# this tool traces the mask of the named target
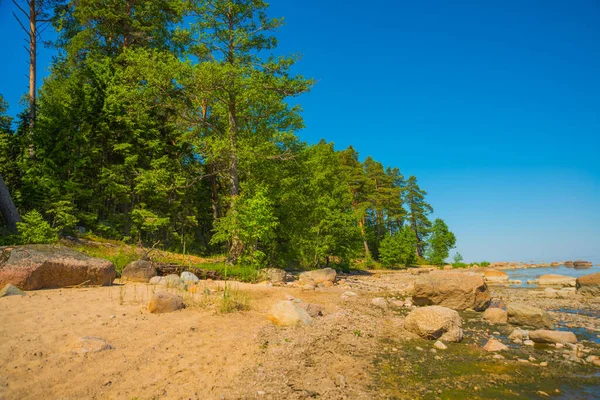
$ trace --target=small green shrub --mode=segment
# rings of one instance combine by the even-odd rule
[[[455,262],[453,263],[452,264],[453,268],[467,268],[469,265],[465,263],[461,262]]]
[[[33,210],[23,215],[23,222],[17,222],[17,226],[21,243],[26,244],[49,244],[58,241],[58,233],[56,229],[53,229],[37,210]]]
[[[223,294],[221,298],[221,307],[220,309],[222,313],[229,313],[237,311],[245,311],[250,309],[250,300],[247,294],[241,291],[237,287],[231,288],[231,284],[225,283]]]

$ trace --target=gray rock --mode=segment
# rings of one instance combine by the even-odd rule
[[[164,277],[160,276],[156,276],[152,278],[151,278],[149,282],[149,284],[156,285],[162,285],[166,286],[166,281]]]
[[[282,283],[286,282],[287,278],[287,274],[285,270],[277,268],[266,268],[260,270],[258,274],[259,281],[267,280],[273,283]]]
[[[90,336],[77,339],[70,347],[71,352],[78,354],[96,353],[99,352],[113,349],[113,346],[106,342],[104,339],[96,337],[88,337]]]
[[[0,291],[0,297],[19,295],[20,296],[26,296],[26,293],[21,290],[15,286],[11,284],[6,284]]]
[[[191,272],[187,271],[185,271],[181,273],[181,278],[179,279],[185,283],[190,282],[195,283],[199,281],[199,279],[196,275]]]
[[[165,286],[169,287],[178,288],[181,284],[182,283],[181,279],[178,275],[174,274],[171,274],[164,277]]]
[[[154,263],[148,260],[138,260],[128,264],[123,270],[121,277],[123,281],[144,282],[149,282],[149,280],[157,275],[157,271],[156,267]]]
[[[331,268],[322,269],[304,272],[299,275],[300,284],[310,284],[315,286],[320,283],[329,282],[334,283],[336,278],[337,274],[335,270]]]

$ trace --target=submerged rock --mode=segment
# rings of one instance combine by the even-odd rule
[[[91,257],[79,252],[63,246],[49,245],[27,245],[3,249],[0,255],[0,287],[10,283],[24,290],[33,290],[77,285],[81,284],[94,285],[111,285],[116,275],[115,267],[113,263],[107,260]]]
[[[462,320],[458,312],[449,308],[440,306],[430,306],[416,309],[410,312],[405,320],[405,329],[423,338],[431,340],[439,339],[444,341],[459,342],[463,339]]]
[[[535,328],[553,328],[553,320],[549,313],[541,309],[529,305],[512,303],[507,306],[508,321],[510,324],[530,327]]]
[[[148,305],[148,310],[152,313],[167,313],[179,310],[185,308],[182,297],[171,293],[165,292],[158,292],[153,295]]]
[[[268,314],[267,318],[275,324],[281,326],[307,325],[312,323],[312,319],[308,312],[302,308],[295,302],[288,300],[283,300],[273,305]]]
[[[436,273],[419,277],[414,283],[413,298],[414,304],[419,306],[428,305],[439,305],[457,310],[461,310],[472,309],[478,311],[483,311],[491,304],[491,298],[489,290],[482,276],[469,275],[462,273]]]

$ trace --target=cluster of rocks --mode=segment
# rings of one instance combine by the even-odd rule
[[[275,303],[268,312],[267,318],[276,325],[285,327],[286,326],[308,325],[312,324],[314,318],[318,317],[323,315],[323,309],[320,305],[304,302],[300,299],[287,295],[285,300]]]

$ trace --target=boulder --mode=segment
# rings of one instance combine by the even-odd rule
[[[148,305],[148,310],[152,313],[166,313],[176,311],[185,308],[182,297],[171,293],[165,292],[156,292],[152,297]]]
[[[570,286],[575,287],[576,283],[576,278],[562,275],[552,274],[541,275],[537,280],[537,284],[542,285],[566,286]]]
[[[492,324],[507,324],[508,320],[507,311],[499,308],[489,308],[484,311],[482,317],[488,322]]]
[[[446,350],[447,348],[447,347],[442,341],[438,340],[434,343],[434,347],[437,349],[442,350]]]
[[[573,261],[565,261],[564,264],[565,267],[569,268],[573,268],[574,266],[574,265]]]
[[[484,272],[484,277],[486,281],[486,282],[495,283],[507,283],[509,279],[509,277],[507,273],[503,271],[493,270],[494,269],[489,269],[485,271]]]
[[[488,340],[488,341],[483,347],[483,349],[489,352],[493,352],[502,351],[508,350],[508,346],[507,346],[498,340],[493,338],[492,338]]]
[[[107,350],[113,349],[113,346],[112,346],[102,338],[87,336],[89,337],[83,337],[76,340],[72,343],[70,347],[70,351],[74,353],[79,354],[95,353]]]
[[[520,341],[528,339],[528,333],[530,333],[526,330],[523,330],[519,328],[515,328],[508,337],[510,340],[515,341]]]
[[[166,285],[165,281],[165,277],[161,276],[155,276],[149,280],[149,284],[156,285]]]
[[[323,307],[320,305],[309,303],[305,303],[292,300],[294,302],[298,304],[298,306],[305,310],[311,318],[313,318],[324,315],[323,314]]]
[[[576,335],[572,332],[568,331],[544,330],[534,330],[529,332],[529,339],[537,343],[577,343],[577,339]]]
[[[61,287],[83,284],[94,285],[111,285],[116,275],[115,267],[113,263],[107,260],[91,257],[66,247],[53,245],[27,245],[2,249],[0,256],[0,287],[10,283],[24,290],[32,290]]]
[[[573,265],[575,269],[585,269],[590,268],[593,266],[591,262],[589,261],[578,260],[573,262]]]
[[[553,321],[551,316],[544,310],[528,305],[512,303],[507,306],[508,321],[510,324],[536,328],[553,328]]]
[[[577,292],[581,294],[587,295],[600,296],[600,273],[596,273],[583,276],[576,279],[576,284]]]
[[[159,281],[159,284],[171,288],[178,288],[182,283],[182,281],[180,277],[176,274],[170,274],[162,278],[164,278],[165,279]]]
[[[304,272],[299,275],[299,280],[301,285],[310,284],[316,286],[320,283],[328,281],[334,283],[337,275],[335,270],[331,268],[322,269]]]
[[[6,284],[0,291],[0,297],[19,295],[22,296],[26,296],[26,293],[21,290],[13,285],[11,284]]]
[[[419,308],[412,311],[408,314],[405,320],[405,329],[423,338],[431,340],[435,340],[439,339],[443,341],[460,342],[463,336],[462,324],[462,320],[458,312],[449,308],[440,306],[430,306]]]
[[[478,311],[483,311],[490,305],[491,301],[490,293],[483,277],[458,273],[439,273],[435,274],[422,275],[415,281],[414,286],[412,299],[414,304],[419,306],[428,305],[439,305],[458,310],[472,309]]]
[[[182,283],[196,283],[200,280],[199,279],[196,275],[191,272],[187,271],[183,271],[185,272],[182,272],[180,278]]]
[[[154,263],[148,260],[138,260],[128,264],[123,270],[121,277],[123,281],[144,282],[149,282],[149,280],[157,275],[157,271],[156,267]]]
[[[302,308],[295,302],[288,300],[283,300],[273,305],[268,314],[268,319],[275,324],[281,326],[292,326],[304,324],[305,325],[312,323],[312,319],[308,312]]]
[[[258,274],[260,280],[267,280],[273,283],[282,283],[286,282],[287,278],[287,274],[285,270],[277,268],[266,268],[260,270]]]
[[[388,303],[386,299],[381,297],[377,297],[377,298],[372,299],[371,304],[376,307],[378,307],[385,310],[388,308]]]

